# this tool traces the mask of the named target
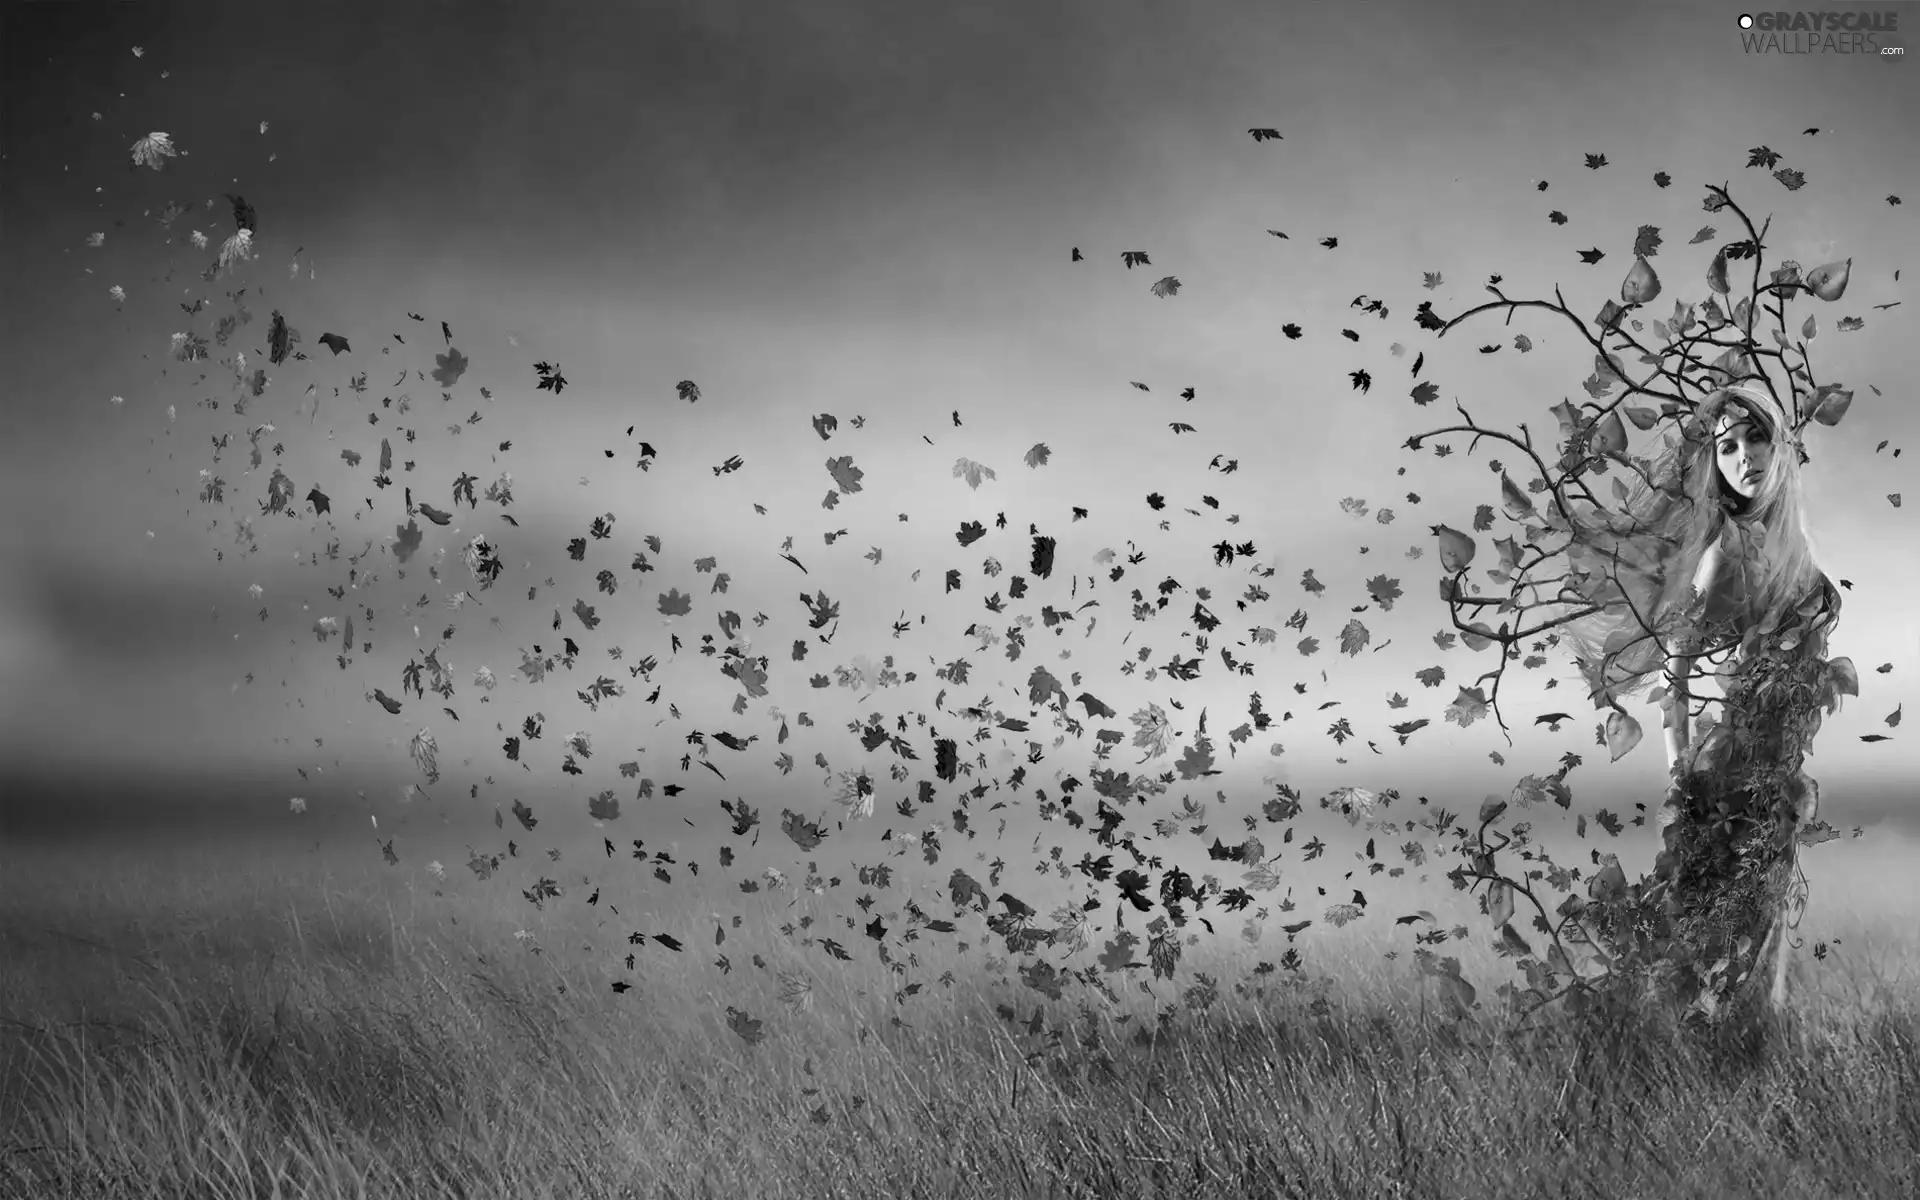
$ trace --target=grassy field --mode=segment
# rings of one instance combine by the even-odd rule
[[[619,924],[578,906],[535,914],[512,887],[434,887],[417,872],[360,868],[363,860],[229,848],[11,853],[0,859],[0,1189],[5,1197],[799,1197],[1038,1196],[1911,1197],[1920,1193],[1920,1025],[1907,918],[1919,889],[1905,845],[1831,850],[1803,931],[1828,945],[1825,959],[1797,962],[1793,1018],[1762,1057],[1710,1052],[1647,1028],[1613,1038],[1579,1037],[1562,1025],[1516,1035],[1487,1011],[1451,1022],[1361,935],[1341,952],[1319,942],[1308,957],[1313,980],[1241,992],[1251,961],[1278,954],[1272,944],[1202,955],[1156,998],[1163,1006],[1205,969],[1220,981],[1217,1002],[1156,1031],[1155,998],[1124,990],[1121,1006],[1061,1004],[1030,1034],[1038,996],[984,981],[981,954],[922,954],[923,994],[896,1006],[897,980],[869,961],[823,966],[784,945],[774,902],[715,950],[711,912],[697,905],[645,919],[687,943],[623,995],[612,992]],[[781,973],[812,982],[803,1001],[780,1003]],[[729,1006],[761,1022],[754,1045],[729,1026]],[[1492,983],[1506,977],[1486,953],[1467,964]]]

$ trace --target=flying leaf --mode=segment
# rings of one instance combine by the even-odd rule
[[[449,347],[447,353],[435,355],[436,368],[432,373],[433,380],[444,388],[453,388],[469,366],[469,359],[456,348]]]
[[[963,478],[971,489],[977,490],[984,479],[997,479],[996,473],[990,468],[965,458],[960,458],[954,464],[951,475],[955,478]]]
[[[396,526],[396,535],[393,547],[393,553],[399,562],[406,563],[422,544],[423,532],[414,520],[410,519],[405,526]]]
[[[728,1028],[750,1046],[757,1045],[765,1039],[764,1022],[735,1007],[727,1006]]]

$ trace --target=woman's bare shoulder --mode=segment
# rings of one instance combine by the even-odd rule
[[[1708,593],[1713,585],[1720,577],[1727,561],[1727,557],[1720,539],[1709,540],[1703,549],[1696,564],[1693,577],[1695,591],[1703,595]]]

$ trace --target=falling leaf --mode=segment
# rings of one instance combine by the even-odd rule
[[[139,166],[147,166],[156,171],[162,169],[165,159],[177,156],[178,152],[172,143],[170,135],[164,132],[154,131],[137,140],[131,148],[132,161]]]
[[[432,373],[432,379],[443,388],[453,388],[469,366],[469,360],[456,348],[449,347],[446,353],[435,355],[436,368]]]

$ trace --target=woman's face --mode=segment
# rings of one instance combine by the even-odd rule
[[[1761,479],[1770,462],[1773,446],[1765,424],[1736,403],[1729,406],[1716,422],[1714,432],[1716,463],[1731,490],[1750,500],[1758,493]]]

